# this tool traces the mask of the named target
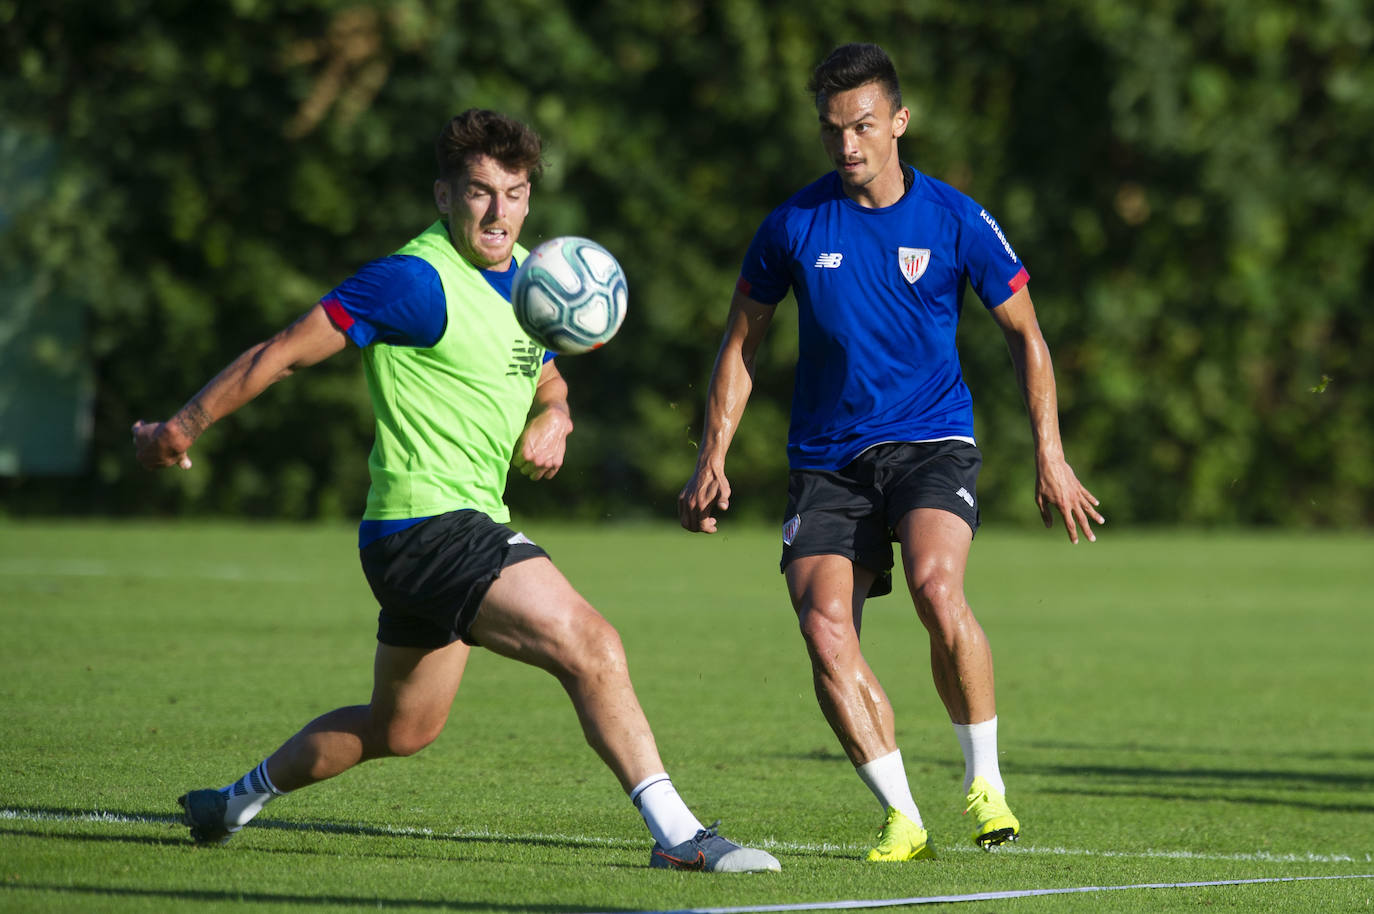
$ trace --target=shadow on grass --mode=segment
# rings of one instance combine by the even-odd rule
[[[155,899],[164,899],[169,903],[204,902],[224,902],[310,906],[350,906],[381,909],[404,908],[447,910],[518,911],[591,911],[618,910],[613,908],[517,904],[485,901],[409,898],[380,898],[372,896],[228,891],[184,890],[117,887],[96,885],[79,886],[33,883],[7,884],[0,887],[14,894],[21,892],[50,892],[76,899],[86,897],[93,906],[100,899],[115,897]]]
[[[1252,751],[1222,748],[1181,748],[1138,744],[1107,745],[1065,742],[1034,742],[1025,745],[1031,752],[1019,755],[1013,766],[1015,773],[1073,780],[1073,787],[1064,789],[1047,788],[1041,792],[1109,797],[1128,797],[1277,806],[1337,813],[1374,813],[1374,776],[1367,771],[1343,772],[1326,768],[1307,770],[1267,767],[1267,759],[1299,759],[1316,763],[1360,763],[1374,758],[1369,752],[1267,752],[1258,759]],[[1036,764],[1033,751],[1050,751],[1060,755],[1076,753],[1096,758],[1110,753],[1180,758],[1180,764],[1171,766],[1146,764]],[[1240,756],[1254,765],[1190,765],[1186,761],[1201,756],[1223,757]],[[1311,793],[1343,792],[1347,796],[1328,800],[1311,799]]]
[[[235,853],[242,846],[245,853],[274,855],[337,856],[340,850],[325,841],[309,847],[276,847],[257,845],[246,847],[236,841],[232,847],[213,845],[197,847],[187,836],[156,838],[126,833],[103,833],[66,829],[51,829],[40,832],[18,828],[0,826],[0,836],[59,842],[102,843],[182,849],[199,853]],[[373,860],[391,859],[409,861],[417,859],[415,848],[398,842],[412,840],[455,842],[462,839],[441,835],[411,835],[381,832],[379,836],[388,840],[391,850],[370,850],[361,855]],[[512,858],[493,851],[485,856],[467,853],[440,858],[453,863],[473,864],[484,863],[499,865],[511,862]],[[268,822],[266,830],[364,835],[368,832],[352,829],[319,827],[281,823],[275,828]],[[543,862],[544,866],[582,868],[588,864],[580,858],[564,857],[557,860]],[[607,860],[596,865],[600,868],[611,870],[641,870],[642,864]],[[486,844],[517,844],[524,846],[534,843],[511,837],[480,842]],[[597,843],[569,844],[564,846],[592,850],[605,850],[607,845]],[[110,824],[147,824],[145,822],[115,822]],[[477,844],[477,839],[467,839],[466,843]]]
[[[1015,765],[1016,774],[1031,774],[1073,781],[1073,786],[1064,788],[1041,788],[1041,793],[1232,803],[1284,807],[1334,813],[1374,813],[1374,803],[1369,800],[1374,782],[1369,776],[1328,772],[1208,767],[1177,767],[1090,765],[1039,765],[1022,762]],[[1312,799],[1305,795],[1317,792],[1329,793],[1341,791],[1347,796],[1326,800]],[[1357,802],[1352,795],[1357,795],[1365,802]]]
[[[1226,791],[1219,790],[1198,794],[1150,788],[1147,777],[1141,777],[1138,782],[1139,786],[1122,784],[1121,789],[1084,787],[1081,783],[1073,788],[1051,788],[1038,791],[1043,794],[1056,794],[1066,796],[1095,796],[1105,798],[1124,798],[1128,797],[1174,801],[1218,802],[1262,806],[1273,806],[1343,814],[1374,813],[1374,803],[1353,803],[1345,800],[1321,801],[1308,801],[1299,799],[1248,794],[1233,784]]]
[[[5,892],[12,898],[19,893],[52,893],[69,898],[74,909],[97,905],[96,898],[118,897],[160,899],[171,904],[226,901],[242,903],[410,909],[520,911],[602,911],[616,908],[508,903],[494,900],[458,900],[409,897],[386,898],[360,895],[206,890],[37,883],[13,879],[0,883],[0,910],[6,909]],[[97,812],[56,807],[5,807],[7,819],[66,827],[39,832],[12,826],[0,826],[0,835],[40,840],[115,843],[163,848],[191,848],[189,837],[158,837],[125,833],[97,833],[69,828],[74,825],[104,824],[120,826],[182,826],[180,817],[104,809]],[[289,832],[311,832],[356,836],[481,844],[538,845],[563,849],[603,850],[620,847],[642,849],[643,842],[617,841],[581,841],[559,837],[437,834],[419,829],[390,829],[366,826],[268,820],[254,822],[251,828]],[[281,849],[253,848],[252,853],[278,853]],[[608,861],[607,867],[639,868]],[[399,858],[412,859],[413,854],[397,853]],[[218,846],[204,851],[219,852]],[[496,864],[509,861],[494,858]]]
[[[1252,760],[1255,756],[1254,750],[1247,748],[1190,746],[1185,749],[1175,746],[1166,746],[1132,742],[1113,745],[1067,741],[1027,741],[1019,744],[1023,749],[1062,752],[1095,753],[1146,753],[1176,755],[1185,752],[1191,755],[1230,757],[1242,756]],[[1266,748],[1262,754],[1267,758],[1299,759],[1317,762],[1348,762],[1365,763],[1374,762],[1374,751],[1303,751]]]
[[[0,835],[5,835],[28,838],[71,840],[165,847],[177,847],[188,843],[186,838],[160,837],[153,837],[120,833],[91,834],[90,833],[65,831],[59,832],[40,832],[19,828],[0,826]]]
[[[250,829],[256,831],[308,832],[363,837],[428,840],[475,844],[500,844],[568,849],[605,849],[648,850],[646,840],[606,839],[552,835],[516,835],[487,833],[477,829],[470,832],[437,830],[418,827],[390,827],[311,821],[289,821],[260,818],[253,820]],[[99,823],[141,825],[184,825],[180,816],[105,809],[95,811],[69,808],[36,806],[7,806],[2,811],[7,819],[67,824],[80,823]],[[33,835],[31,830],[0,828],[0,834]],[[149,843],[181,844],[187,841],[138,838]],[[72,837],[91,837],[83,833]]]

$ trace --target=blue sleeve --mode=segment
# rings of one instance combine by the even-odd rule
[[[438,272],[422,258],[406,255],[393,255],[368,263],[324,297],[321,302],[332,321],[361,348],[376,342],[421,348],[433,347],[443,335],[447,319],[446,299]]]
[[[741,269],[737,289],[742,293],[757,302],[770,305],[777,304],[785,297],[791,286],[790,258],[781,212],[777,209],[761,224],[746,253]]]
[[[1002,304],[1028,282],[1030,276],[996,221],[986,210],[970,200],[971,206],[965,211],[964,234],[968,241],[962,254],[965,268],[975,292],[986,307],[992,309]]]

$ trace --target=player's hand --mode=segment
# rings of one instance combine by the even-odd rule
[[[155,469],[175,466],[188,470],[193,466],[188,451],[191,442],[170,423],[152,423],[136,420],[131,429],[137,460],[146,469]]]
[[[731,491],[728,480],[722,470],[699,466],[680,494],[678,500],[680,524],[690,532],[716,533],[718,520],[712,515],[715,510],[728,510]]]
[[[539,412],[529,420],[515,448],[513,463],[522,474],[533,480],[542,480],[554,477],[563,464],[566,452],[566,440],[574,425],[567,410],[550,407]]]
[[[1057,509],[1061,514],[1070,541],[1077,545],[1080,528],[1089,541],[1096,542],[1096,537],[1090,523],[1105,524],[1105,519],[1098,511],[1099,500],[1080,483],[1071,467],[1063,459],[1037,464],[1036,502],[1046,529],[1053,527],[1053,510]]]

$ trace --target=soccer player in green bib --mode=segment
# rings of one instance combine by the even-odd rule
[[[439,135],[434,200],[443,217],[391,256],[368,263],[283,331],[244,352],[165,423],[134,422],[136,457],[146,468],[190,467],[189,448],[209,425],[245,405],[272,384],[343,349],[351,341],[360,347],[377,426],[369,464],[371,486],[358,536],[362,566],[380,608],[371,703],[335,709],[313,720],[242,778],[220,789],[193,790],[178,798],[195,842],[221,845],[274,799],[375,758],[412,755],[433,741],[444,727],[471,649],[478,646],[551,672],[570,696],[586,737],[639,810],[654,840],[649,862],[652,867],[726,872],[780,869],[771,854],[735,844],[701,823],[680,798],[666,772],[629,677],[623,646],[616,630],[568,582],[541,548],[511,528],[503,494],[510,463],[534,480],[550,478],[560,469],[571,429],[566,385],[549,354],[523,334],[509,303],[511,283],[526,250],[517,242],[543,162],[541,140],[527,125],[492,111],[472,109],[452,119]]]

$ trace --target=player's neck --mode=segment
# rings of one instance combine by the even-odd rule
[[[845,194],[860,206],[874,209],[888,207],[898,202],[910,188],[910,177],[905,167],[894,157],[891,167],[886,168],[870,182],[860,187],[844,185]]]

